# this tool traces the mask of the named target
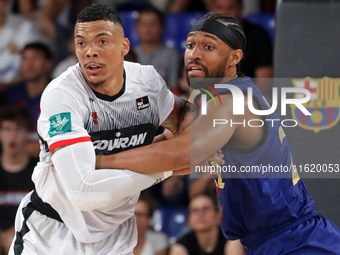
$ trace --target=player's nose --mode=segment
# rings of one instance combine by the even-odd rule
[[[202,60],[202,53],[200,49],[198,49],[200,48],[196,46],[192,49],[191,49],[189,53],[188,53],[190,61],[191,60]]]
[[[89,43],[88,48],[86,52],[86,56],[87,58],[98,57],[98,52],[97,48],[94,44],[90,44]]]

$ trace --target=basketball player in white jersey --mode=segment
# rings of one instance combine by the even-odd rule
[[[176,134],[179,128],[179,118],[185,110],[186,102],[175,97],[167,88],[162,78],[152,66],[144,66],[134,63],[124,62],[124,56],[129,52],[129,41],[125,38],[120,18],[114,9],[101,5],[94,5],[85,9],[79,14],[75,30],[76,53],[79,63],[71,67],[48,85],[42,96],[41,103],[41,113],[38,123],[38,132],[41,142],[40,161],[34,171],[32,178],[37,189],[25,197],[18,210],[15,224],[16,234],[9,254],[97,254],[109,254],[118,255],[131,254],[137,241],[137,232],[134,215],[134,210],[140,191],[170,176],[173,172],[146,174],[142,174],[126,170],[115,170],[109,169],[95,170],[95,155],[111,155],[111,154],[150,144],[153,140],[157,128],[160,124]]]

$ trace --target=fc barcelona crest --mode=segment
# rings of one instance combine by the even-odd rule
[[[295,105],[291,105],[292,112],[292,116],[297,122],[300,127],[308,130],[312,130],[316,133],[320,132],[319,131],[331,128],[337,124],[340,118],[340,97],[339,95],[340,79],[326,77],[319,79],[315,79],[308,77],[302,79],[293,79],[292,81],[294,86],[299,88],[303,88],[309,90],[311,94],[311,99],[307,103],[303,104],[311,114],[308,116],[303,114]],[[305,97],[305,95],[300,93],[296,93],[294,98]]]

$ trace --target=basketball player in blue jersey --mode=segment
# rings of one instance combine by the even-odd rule
[[[247,255],[272,255],[287,254],[291,255],[310,254],[340,254],[340,231],[330,220],[314,211],[315,203],[309,195],[303,182],[296,173],[292,172],[280,174],[271,178],[255,178],[249,173],[236,172],[232,179],[222,175],[216,175],[216,183],[218,190],[220,203],[223,211],[222,230],[227,239],[232,240],[240,239],[241,243],[247,248]],[[290,167],[295,164],[293,154],[283,128],[278,121],[272,124],[264,119],[278,119],[275,114],[262,117],[253,114],[245,106],[245,114],[234,116],[232,112],[233,108],[233,99],[229,90],[220,89],[218,91],[223,104],[215,107],[213,100],[207,101],[208,115],[199,115],[194,122],[176,138],[113,155],[101,157],[98,166],[108,168],[125,168],[144,173],[181,169],[190,167],[190,153],[195,156],[191,161],[191,165],[197,165],[201,162],[206,160],[221,148],[224,156],[224,166],[235,166],[239,171],[243,165],[254,166],[266,165]],[[230,16],[215,14],[208,14],[199,20],[192,28],[187,38],[187,46],[185,54],[185,61],[188,81],[192,78],[221,78],[245,92],[250,86],[253,90],[254,107],[261,110],[269,109],[268,105],[260,92],[248,77],[238,74],[238,64],[242,57],[246,39],[242,29],[234,18]],[[213,119],[231,119],[235,122],[247,122],[251,119],[263,120],[265,125],[261,127],[254,127],[239,125],[218,125],[212,130]],[[245,105],[248,100],[245,95]],[[194,90],[194,84],[190,84]]]

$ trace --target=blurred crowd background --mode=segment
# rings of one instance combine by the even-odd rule
[[[154,66],[174,93],[184,98],[188,98],[190,90],[185,77],[183,56],[186,45],[186,36],[194,22],[208,12],[220,13],[235,16],[241,24],[247,37],[247,45],[241,64],[242,71],[249,77],[264,78],[271,78],[273,72],[272,63],[275,20],[275,0],[114,0],[0,0],[0,153],[0,253],[6,254],[14,234],[14,220],[17,207],[22,199],[34,186],[30,178],[39,155],[39,146],[36,125],[40,110],[40,98],[43,91],[50,81],[78,62],[74,52],[74,39],[73,31],[77,16],[83,8],[93,3],[100,3],[113,6],[118,10],[123,22],[126,37],[131,40],[131,50],[125,60]],[[175,176],[142,192],[136,211],[138,231],[138,243],[134,251],[134,255],[199,254],[244,254],[244,249],[228,249],[228,242],[223,236],[219,227],[221,216],[216,198],[214,180],[210,178],[197,178],[203,176]],[[262,92],[267,93],[272,88],[259,85]]]

